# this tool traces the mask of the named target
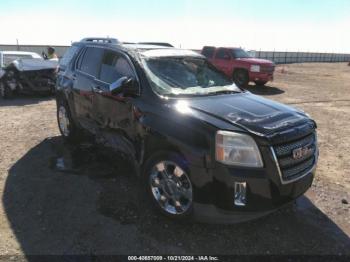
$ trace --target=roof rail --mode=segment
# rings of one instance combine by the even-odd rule
[[[169,43],[163,42],[138,42],[138,44],[153,45],[168,47],[175,47]]]
[[[79,42],[88,42],[105,43],[116,44],[120,42],[115,38],[107,38],[91,37],[87,37],[89,38],[84,38]]]

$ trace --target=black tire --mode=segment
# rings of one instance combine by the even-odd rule
[[[59,130],[61,134],[64,139],[70,142],[74,142],[79,140],[82,136],[82,132],[75,124],[70,111],[68,104],[64,99],[58,99],[57,102],[57,121]],[[68,122],[66,126],[67,130],[64,130],[61,122],[62,120],[60,117],[60,110],[64,110],[62,109],[63,107],[66,114],[66,119]]]
[[[234,71],[233,76],[233,80],[238,87],[242,87],[243,88],[247,86],[249,82],[249,75],[247,71],[242,69],[238,69]]]
[[[254,83],[258,86],[263,86],[268,82],[266,81],[255,81]]]
[[[190,179],[189,171],[185,164],[184,157],[177,153],[169,151],[161,151],[151,156],[146,162],[143,169],[142,176],[143,183],[147,196],[155,210],[164,215],[172,219],[180,221],[188,221],[191,219],[193,212],[193,188],[192,183]],[[181,182],[181,186],[185,190],[191,189],[191,200],[186,203],[186,209],[184,208],[183,212],[175,214],[166,211],[164,207],[162,207],[161,201],[156,199],[155,195],[153,191],[154,187],[152,189],[152,179],[154,176],[154,168],[156,168],[157,164],[160,164],[162,162],[167,162],[176,164],[185,173],[179,177],[176,176],[176,179],[183,179],[184,181],[188,179],[190,184],[188,186],[186,183],[182,184]],[[176,213],[177,211],[174,203],[174,209]],[[169,199],[168,202],[172,201],[174,200]],[[185,203],[187,201],[181,200]],[[171,204],[168,205],[171,206]]]
[[[13,97],[13,92],[10,87],[9,87],[5,84],[4,83],[0,83],[0,94],[1,98],[5,99],[9,99]]]

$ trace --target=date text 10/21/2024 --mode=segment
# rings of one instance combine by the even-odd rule
[[[128,256],[128,261],[219,261],[219,258],[215,256]]]

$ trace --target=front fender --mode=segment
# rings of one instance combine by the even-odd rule
[[[141,121],[144,130],[143,139],[143,149],[144,153],[143,162],[147,160],[151,155],[158,151],[165,150],[169,150],[177,152],[184,156],[188,163],[195,166],[206,167],[208,158],[210,158],[211,147],[210,132],[210,128],[203,123],[191,117],[177,113],[167,112],[167,114],[149,114],[144,116]]]

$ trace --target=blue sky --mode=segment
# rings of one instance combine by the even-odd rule
[[[115,36],[127,41],[169,41],[179,46],[191,48],[199,48],[205,44],[240,46],[251,49],[301,50],[350,52],[350,41],[349,37],[350,25],[350,0],[344,0],[215,0],[127,0],[123,1],[101,0],[52,1],[34,0],[30,1],[20,0],[0,0],[0,25],[6,24],[10,20],[16,19],[18,21],[5,31],[0,40],[5,43],[13,43],[18,38],[22,43],[45,44],[68,44],[72,41],[78,40],[86,35]],[[55,33],[50,32],[55,29]]]

